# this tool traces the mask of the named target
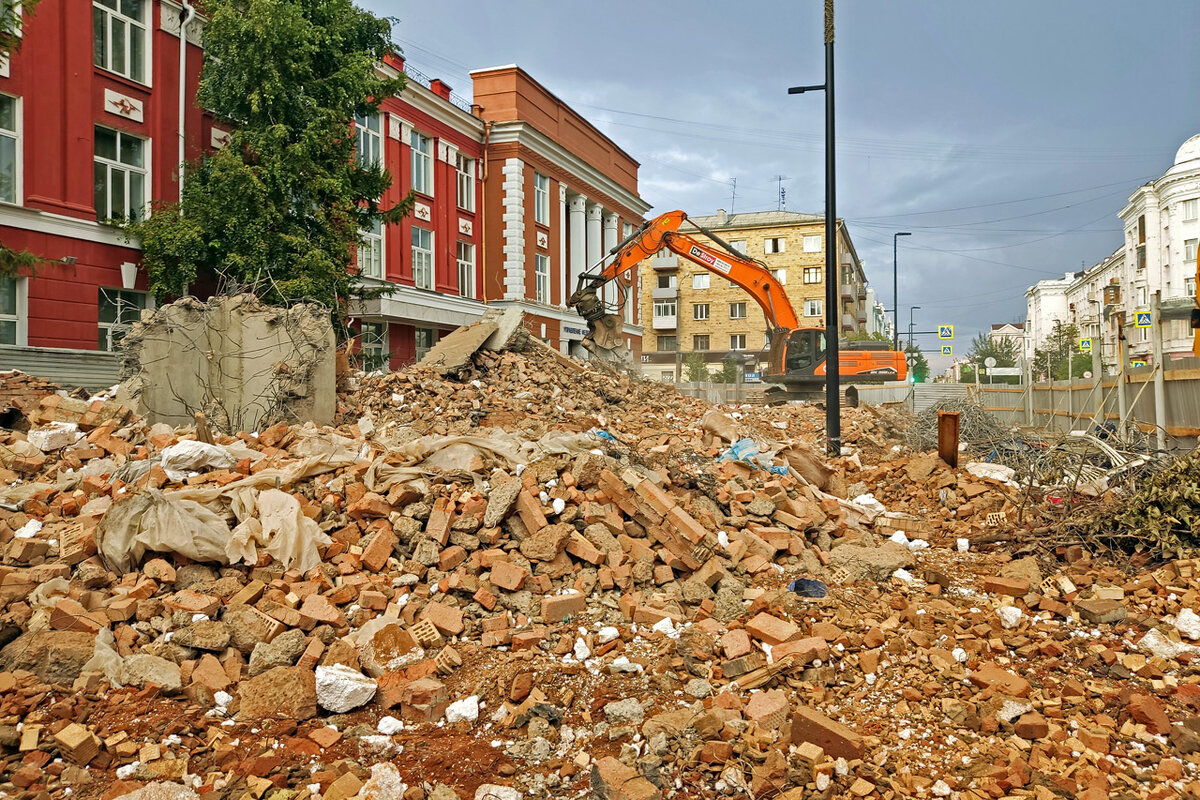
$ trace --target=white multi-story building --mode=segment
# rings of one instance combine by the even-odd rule
[[[872,334],[881,334],[891,341],[893,334],[893,327],[891,319],[886,312],[884,304],[879,303],[873,286],[867,285],[866,291],[867,331]]]
[[[1090,337],[1108,372],[1116,373],[1118,359],[1118,329],[1121,317],[1121,295],[1119,282],[1125,259],[1125,250],[1120,248],[1107,258],[1079,273],[1067,290],[1067,316],[1064,321],[1075,324],[1081,337]]]
[[[1186,140],[1177,152],[1173,166],[1161,177],[1137,188],[1119,214],[1125,226],[1124,261],[1119,280],[1121,308],[1125,313],[1125,322],[1131,357],[1148,361],[1151,353],[1150,329],[1132,327],[1133,312],[1149,309],[1152,296],[1160,290],[1164,309],[1194,306],[1197,247],[1200,240],[1200,138],[1199,134]],[[1192,337],[1187,319],[1169,319],[1163,323],[1163,351],[1165,355],[1191,353]]]
[[[1075,273],[1067,272],[1062,279],[1051,279],[1040,281],[1026,290],[1027,314],[1024,331],[1028,334],[1028,352],[1041,347],[1052,330],[1056,321],[1069,321],[1067,291],[1075,279]]]
[[[988,336],[991,341],[998,344],[1004,341],[1012,341],[1015,347],[1015,352],[1021,364],[1032,355],[1032,348],[1025,330],[1026,324],[1022,322],[1017,323],[1010,323],[992,324]]]

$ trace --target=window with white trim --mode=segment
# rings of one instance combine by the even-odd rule
[[[699,321],[709,320],[709,315],[710,307],[708,303],[702,304],[693,304],[693,319]]]
[[[729,303],[729,314],[731,319],[744,319],[747,315],[747,304],[744,302]]]
[[[747,242],[744,240],[735,240],[733,241],[729,241],[728,243],[732,249],[740,254],[745,255],[747,250]]]
[[[457,207],[463,210],[475,211],[475,160],[457,152],[455,161],[457,184]]]
[[[549,197],[550,181],[547,176],[534,172],[534,211],[535,223],[549,226],[550,210]]]
[[[692,288],[695,290],[706,290],[710,288],[710,275],[707,273],[698,273],[692,275]]]
[[[382,165],[382,117],[380,113],[373,112],[363,115],[357,115],[356,120],[356,152],[358,163],[367,168],[374,168]]]
[[[767,254],[778,254],[786,251],[786,240],[781,237],[774,237],[765,239],[764,246],[764,252]]]
[[[146,204],[146,157],[147,141],[127,133],[97,126],[94,130],[94,201],[98,220],[117,219],[140,220],[144,215]]]
[[[822,301],[818,299],[805,300],[805,316],[820,316],[822,313]]]
[[[433,196],[433,170],[432,151],[433,139],[414,130],[410,137],[412,177],[411,182],[412,190],[429,196]]]
[[[360,360],[361,368],[367,372],[371,372],[387,368],[390,357],[388,342],[388,325],[384,322],[364,322],[360,325]]]
[[[1197,257],[1197,251],[1198,239],[1195,238],[1184,241],[1184,256],[1185,266],[1189,267],[1195,264]]]
[[[18,278],[0,276],[0,345],[18,345],[18,330],[20,318],[18,304]]]
[[[141,83],[146,83],[147,14],[150,4],[147,0],[93,0],[93,62],[98,67]]]
[[[537,302],[547,304],[549,303],[550,293],[550,261],[547,255],[539,254],[535,254],[535,298]]]
[[[819,235],[807,235],[803,237],[803,251],[807,253],[817,253],[822,251],[822,236],[818,234]]]
[[[667,289],[676,288],[677,284],[677,275],[673,274],[659,274],[657,277],[657,286],[661,289]]]
[[[673,371],[662,370],[660,373],[660,382],[669,383],[675,383],[675,372]]]
[[[781,285],[786,285],[787,281],[787,272],[786,268],[780,268],[772,271],[775,278]]]
[[[369,278],[383,279],[385,273],[384,266],[384,238],[382,222],[377,216],[369,229],[359,229],[360,243],[358,249],[358,265],[361,276]]]
[[[740,334],[730,334],[730,350],[746,350],[746,334],[742,333]]]
[[[1181,202],[1182,210],[1182,217],[1183,221],[1189,221],[1196,220],[1200,215],[1200,199],[1192,199]]]
[[[657,350],[660,352],[672,352],[678,350],[678,337],[674,335],[659,335],[657,338]]]
[[[820,283],[823,278],[823,268],[819,267],[805,267],[803,271],[803,282],[806,284],[813,284]]]
[[[1196,276],[1189,276],[1185,278],[1185,296],[1195,298],[1196,296]],[[1190,330],[1190,324],[1188,329]]]
[[[102,287],[98,289],[98,349],[104,351],[115,351],[132,323],[139,321],[141,311],[148,307],[148,295],[144,292]]]
[[[475,280],[475,246],[471,243],[459,241],[457,245],[457,254],[458,282],[460,296],[472,299],[476,299]]]
[[[20,186],[21,168],[19,140],[20,142],[18,98],[0,94],[0,202],[18,203],[20,198]]]
[[[433,290],[433,232],[413,225],[412,232],[412,263],[414,283],[417,288]]]
[[[414,332],[415,347],[416,353],[416,360],[420,361],[436,343],[437,338],[435,329],[423,328],[416,328]]]
[[[707,333],[702,335],[693,335],[693,350],[698,351],[707,351],[710,347],[710,337]]]
[[[669,301],[657,301],[653,303],[652,311],[654,317],[674,317],[677,313],[677,302],[673,300]]]

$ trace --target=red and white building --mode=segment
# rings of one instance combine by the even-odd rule
[[[203,18],[192,17],[177,0],[89,0],[42,2],[24,26],[22,46],[0,70],[0,244],[47,258],[34,277],[0,278],[0,369],[16,367],[36,373],[57,362],[61,368],[47,376],[72,383],[62,369],[85,371],[76,383],[104,386],[115,376],[115,359],[95,352],[115,349],[122,329],[153,304],[140,263],[140,246],[107,219],[146,215],[154,202],[178,199],[180,166],[223,144],[227,133],[194,103],[201,69]],[[489,304],[522,306],[529,314],[532,332],[564,352],[587,331],[584,321],[564,306],[577,277],[638,223],[649,207],[637,194],[637,162],[517,66],[473,72],[474,103],[459,97],[442,81],[428,79],[396,57],[386,59],[379,69],[405,72],[409,83],[399,95],[384,100],[378,113],[355,122],[360,157],[382,162],[394,179],[381,205],[388,207],[413,191],[415,212],[400,223],[365,232],[357,261],[365,281],[395,290],[382,298],[362,301],[353,311],[367,364],[397,367],[417,359],[443,333],[479,317]],[[635,280],[625,282],[628,344],[640,352]],[[180,27],[188,42],[181,59]]]

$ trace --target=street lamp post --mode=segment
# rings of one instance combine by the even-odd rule
[[[912,232],[895,232],[893,239],[893,322],[894,327],[893,336],[893,349],[898,351],[898,290],[897,267],[897,240],[899,236],[910,236]]]
[[[909,328],[908,345],[910,348],[913,344],[913,335],[914,337],[913,328],[914,328],[913,311],[921,309],[921,306],[910,306],[910,319]]]
[[[840,319],[838,295],[839,285],[836,257],[836,202],[834,72],[834,0],[824,0],[825,83],[821,85],[790,87],[787,94],[800,94],[810,91],[821,90],[825,92],[826,120],[826,215],[825,238],[826,264],[826,431],[828,453],[839,456],[841,450],[840,419],[840,376],[839,359]]]

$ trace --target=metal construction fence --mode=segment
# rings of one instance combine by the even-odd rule
[[[1116,429],[1125,425],[1157,438],[1161,446],[1167,449],[1192,449],[1200,436],[1200,359],[1188,358],[1165,362],[1160,378],[1154,366],[1129,370],[1123,377],[1105,376],[1102,380],[1082,379],[1036,383],[1031,386],[980,386],[981,404],[1006,423],[1040,427],[1059,432],[1090,429],[1100,426]]]

